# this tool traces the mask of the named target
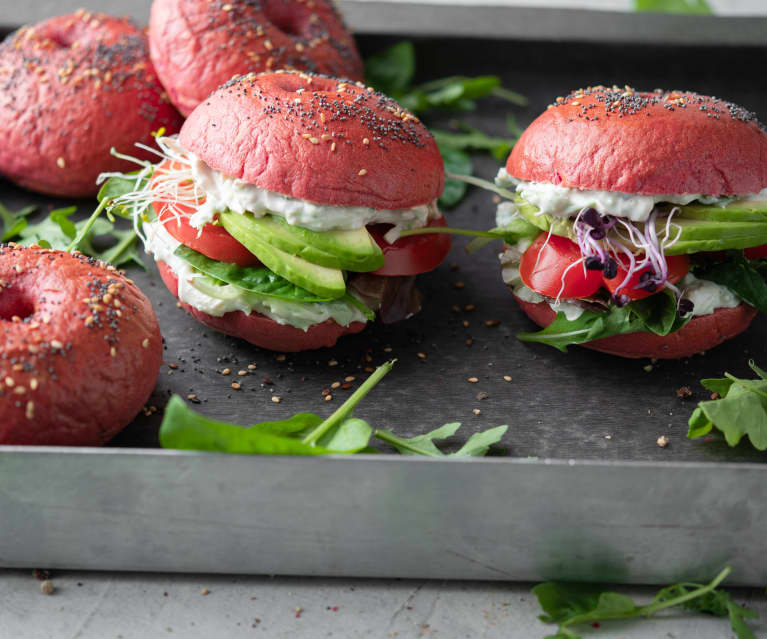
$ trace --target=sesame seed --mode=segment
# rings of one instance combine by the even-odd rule
[[[361,169],[358,173],[359,176],[363,176],[367,174],[367,170],[365,169]]]
[[[191,393],[187,395],[187,399],[192,400],[193,400],[197,399],[197,395],[193,393]]]
[[[228,368],[226,368],[221,371],[220,370],[220,374],[225,376],[230,374],[231,372],[232,371]]]
[[[148,338],[145,338],[142,342],[142,347],[144,348],[148,348],[150,342]]]
[[[14,382],[13,378],[7,376],[4,380],[6,385],[9,387],[13,387],[15,384],[15,380]]]
[[[506,375],[504,376],[503,377],[504,381],[509,382],[511,382],[513,377]]]
[[[418,352],[417,355],[417,357],[423,360],[427,359],[427,354],[422,352]]]
[[[33,401],[29,401],[26,403],[25,414],[26,418],[30,420],[34,418],[34,410],[35,406]]]
[[[335,152],[336,148],[336,143],[334,140],[331,145],[331,152]]]
[[[286,360],[286,355],[284,354],[279,354],[275,356],[275,360],[281,362]]]
[[[58,167],[62,169],[65,168],[66,164],[65,159],[61,156],[57,158],[56,163]]]
[[[231,388],[235,390],[239,390],[241,389],[241,385],[237,382],[232,382],[231,387]]]
[[[279,403],[281,402],[281,398],[278,396],[273,396],[272,395],[271,400],[273,403]]]
[[[325,394],[324,401],[327,402],[328,402],[332,400],[332,395],[328,394],[326,396]]]
[[[114,358],[117,354],[117,350],[116,347],[112,346],[110,349],[110,356]]]
[[[226,12],[228,12],[232,10],[233,8],[232,4],[225,4],[222,6],[222,10]]]
[[[657,445],[662,448],[667,448],[670,442],[670,441],[668,437],[664,435],[661,435],[656,441]]]
[[[238,371],[238,373],[239,376],[244,376],[248,374],[249,373],[245,370],[242,370]]]
[[[320,143],[320,141],[318,138],[314,137],[310,137],[309,140],[312,144],[316,144],[315,145]]]
[[[478,378],[474,377],[470,377],[466,380],[470,383],[476,383],[479,381]]]
[[[355,381],[356,378],[353,376],[348,376],[343,380],[346,382],[350,382]]]
[[[254,364],[249,364],[247,368],[250,370],[256,370],[257,366]]]
[[[369,145],[370,141],[368,138],[364,138],[363,141],[363,145]]]
[[[474,415],[478,415],[481,414],[481,410],[476,408],[472,410],[472,411]]]
[[[56,340],[51,340],[50,344],[52,348],[60,350],[63,349],[63,345],[60,341]]]
[[[340,387],[341,385],[341,383],[337,381],[331,384],[331,389],[336,389]]]
[[[334,359],[332,359],[328,361],[328,366],[333,367],[338,365],[338,361]]]
[[[23,386],[16,386],[13,391],[14,393],[19,394],[25,394],[26,392],[26,388]]]

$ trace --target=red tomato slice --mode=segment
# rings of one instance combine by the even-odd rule
[[[444,260],[451,248],[451,237],[446,234],[421,234],[401,238],[390,245],[383,237],[392,226],[383,224],[377,224],[366,227],[368,231],[383,251],[385,258],[385,265],[372,273],[376,275],[393,276],[415,275],[433,270]],[[447,226],[444,217],[429,220],[427,227],[438,227]]]
[[[767,243],[759,246],[744,249],[744,253],[745,257],[749,259],[762,259],[767,258]]]
[[[627,275],[629,262],[626,257],[622,256],[618,261],[618,271],[616,277],[611,279],[603,278],[604,286],[614,295],[618,293],[626,296],[631,300],[642,299],[660,291],[665,287],[658,288],[653,291],[635,287],[639,284],[642,273],[650,271],[651,267],[646,267],[632,276],[623,288],[617,290]],[[675,256],[666,256],[668,267],[668,275],[667,279],[670,283],[674,284],[683,278],[688,272],[690,268],[690,259],[688,255],[679,255]],[[637,259],[643,259],[639,255]]]
[[[153,208],[166,229],[176,240],[214,260],[232,263],[242,266],[256,266],[261,264],[257,257],[230,235],[223,227],[212,224],[206,224],[201,231],[189,225],[188,219],[195,211],[194,206],[177,203],[174,206],[175,211],[170,211],[161,202],[153,202]],[[171,164],[166,160],[156,168],[155,175],[159,174]]]
[[[602,285],[602,272],[597,270],[586,270],[584,276],[584,266],[580,264],[567,270],[573,264],[582,259],[581,251],[577,244],[566,238],[555,235],[548,236],[543,232],[522,255],[520,265],[520,275],[523,282],[531,289],[541,295],[551,298],[584,298],[593,295]]]

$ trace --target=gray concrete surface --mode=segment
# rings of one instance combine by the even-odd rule
[[[367,637],[429,638],[542,639],[555,628],[536,619],[541,612],[528,584],[386,580],[346,580],[125,573],[121,574],[57,571],[51,575],[55,590],[49,597],[40,593],[40,582],[27,570],[0,571],[0,638],[5,639],[140,639],[171,636],[193,639],[268,637],[272,638]],[[728,639],[733,636],[726,619],[672,612],[647,621],[603,623],[598,629],[583,627],[583,639]],[[767,637],[767,598],[761,590],[733,590],[735,600],[757,611],[763,619],[752,626],[757,637]],[[641,602],[649,601],[654,590],[647,588],[618,589]]]

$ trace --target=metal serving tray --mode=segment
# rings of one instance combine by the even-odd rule
[[[703,578],[725,563],[734,564],[733,583],[763,585],[767,579],[767,558],[762,550],[767,528],[767,457],[744,444],[730,450],[722,441],[688,441],[685,424],[696,401],[707,397],[697,380],[724,373],[747,374],[746,359],[766,362],[767,320],[759,316],[748,333],[701,357],[653,364],[619,359],[575,347],[566,355],[548,347],[520,343],[513,334],[531,327],[501,283],[493,249],[467,257],[458,239],[451,257],[436,271],[420,278],[426,309],[401,326],[373,326],[329,350],[281,356],[204,329],[177,307],[154,271],[130,273],[154,301],[166,341],[166,363],[150,403],[161,408],[171,393],[196,394],[204,414],[243,423],[278,418],[309,409],[327,415],[349,391],[334,390],[327,404],[320,392],[351,374],[355,387],[373,365],[397,356],[398,366],[361,404],[357,413],[374,425],[413,435],[453,420],[465,423],[454,444],[478,430],[505,423],[511,427],[489,458],[449,461],[383,455],[317,459],[184,453],[156,449],[160,412],[139,418],[106,449],[0,447],[0,565],[109,569],[497,579],[571,578],[641,583]],[[548,101],[574,87],[600,83],[682,87],[725,96],[759,112],[767,113],[767,98],[750,71],[765,66],[767,49],[639,47],[437,39],[417,41],[420,78],[496,72],[508,86],[530,96],[529,109],[489,101],[464,120],[503,135],[508,111],[525,125]],[[493,220],[492,196],[476,191],[448,216],[452,224],[485,229]],[[56,203],[0,182],[0,200],[9,205]],[[392,39],[367,36],[359,41],[366,53],[388,44]],[[490,178],[498,167],[489,158],[477,159],[476,173]],[[675,390],[689,385],[694,396],[680,400]],[[241,378],[236,373],[253,362],[258,368]],[[670,437],[667,449],[655,445],[660,434]],[[81,202],[82,215],[90,211],[93,202]],[[454,113],[433,123],[446,127]],[[243,390],[229,386],[236,376]]]

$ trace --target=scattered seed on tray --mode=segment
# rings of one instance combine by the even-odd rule
[[[281,397],[277,396],[272,396],[270,400],[274,403],[281,403]]]
[[[503,376],[504,381],[509,382],[513,381],[512,380],[512,377],[508,375],[504,375],[506,376]]]
[[[341,385],[341,383],[337,381],[336,381],[332,383],[330,387],[332,389],[336,389],[340,387]]]
[[[225,376],[230,374],[231,372],[232,371],[228,368],[224,368],[224,369],[220,371],[220,374]]]
[[[484,324],[488,327],[495,327],[500,325],[502,321],[495,319],[491,319],[493,320],[486,320]]]
[[[328,366],[333,367],[338,365],[338,361],[334,359],[332,359],[328,361]]]
[[[355,376],[348,376],[344,378],[345,383],[346,382],[352,382],[356,380]]]
[[[427,354],[423,352],[418,352],[416,356],[422,360],[428,359],[427,358]]]
[[[665,435],[661,435],[656,441],[657,445],[662,448],[666,448],[669,444],[670,442],[669,438]]]
[[[474,377],[470,377],[466,380],[470,383],[478,383],[478,378]]]
[[[455,281],[454,287],[457,289],[463,289],[465,285],[462,281],[457,281],[456,283]]]
[[[478,415],[481,414],[481,410],[476,408],[472,411],[474,415]]]
[[[692,390],[687,386],[682,386],[676,390],[676,394],[678,398],[683,399],[688,398],[692,396]]]
[[[241,389],[241,385],[237,382],[232,382],[231,384],[231,388],[235,390],[239,390]]]
[[[490,395],[486,392],[483,391],[478,393],[477,394],[476,396],[477,400],[484,400],[488,398],[489,396]]]
[[[40,586],[40,590],[41,594],[47,595],[51,595],[55,592],[55,587],[50,579],[46,579],[41,582]]]
[[[286,359],[286,355],[284,354],[278,354],[275,356],[275,360],[278,361],[285,361]]]

